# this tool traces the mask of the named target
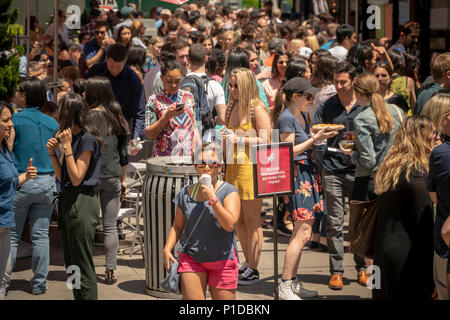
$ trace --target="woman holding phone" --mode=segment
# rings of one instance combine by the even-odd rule
[[[19,174],[13,162],[13,157],[7,146],[6,141],[10,138],[13,127],[12,117],[13,109],[8,103],[1,101],[0,104],[0,300],[4,300],[6,295],[6,288],[10,273],[10,266],[9,262],[10,254],[10,230],[15,227],[14,210],[14,201],[16,190],[27,181],[31,179],[35,179],[37,175],[37,169],[32,165],[33,159],[29,159],[26,172],[20,175]]]
[[[181,78],[181,65],[176,61],[169,60],[161,66],[161,77],[164,89],[158,93],[149,97],[145,114],[145,135],[147,139],[154,140],[153,151],[153,157],[166,156],[173,156],[192,155],[195,128],[194,113],[193,109],[194,105],[194,99],[191,93],[179,89]]]

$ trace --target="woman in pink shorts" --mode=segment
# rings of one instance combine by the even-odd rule
[[[171,261],[176,261],[172,253],[173,249],[179,238],[181,244],[185,246],[184,250],[179,259],[179,269],[183,300],[205,300],[208,285],[213,300],[234,300],[238,279],[238,270],[239,262],[237,256],[237,245],[235,237],[235,225],[239,219],[240,207],[240,199],[237,189],[232,185],[217,179],[221,167],[217,155],[222,151],[212,144],[203,144],[201,154],[202,158],[195,161],[195,166],[198,176],[207,175],[211,176],[211,186],[201,181],[195,184],[184,187],[173,201],[176,205],[176,215],[164,249],[164,261],[166,270],[169,270]],[[203,214],[193,234],[186,244],[186,240],[203,211]]]

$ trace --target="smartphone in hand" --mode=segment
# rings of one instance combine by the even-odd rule
[[[176,106],[176,111],[179,112],[183,110],[184,110],[184,103],[177,103]]]

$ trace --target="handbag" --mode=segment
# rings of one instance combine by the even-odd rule
[[[376,219],[378,207],[378,198],[370,201],[364,201],[350,200],[350,210],[349,229],[348,229],[351,248],[351,251],[362,257],[373,258],[375,239]]]
[[[185,241],[185,244],[181,246],[178,257],[176,258],[177,262],[170,262],[170,267],[167,275],[161,282],[161,286],[166,292],[177,294],[181,294],[181,287],[179,279],[178,266],[179,265],[178,260],[185,248],[193,234],[199,223],[203,215],[208,207],[205,207],[199,216],[189,235],[188,236]],[[192,193],[195,194],[195,200],[198,193],[199,185],[201,184],[197,184]],[[220,189],[224,184],[223,182],[216,191],[216,194]]]

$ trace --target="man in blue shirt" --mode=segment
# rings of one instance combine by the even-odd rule
[[[445,222],[450,216],[450,141],[447,141],[434,148],[430,156],[429,167],[429,174],[427,184],[427,189],[433,202],[437,204],[437,211],[434,228],[434,279],[439,300],[448,300],[447,281],[447,271],[449,255],[449,247],[443,239],[441,231]],[[450,112],[447,112],[443,120],[444,134],[450,137]]]
[[[109,38],[107,31],[108,31],[108,26],[105,22],[101,21],[96,21],[94,29],[95,38],[87,42],[84,46],[83,51],[84,55],[84,59],[88,68],[90,68],[94,65],[98,63],[105,62],[107,48],[116,42],[113,39]]]
[[[130,126],[133,139],[139,137],[143,133],[145,117],[145,102],[143,86],[139,78],[133,70],[126,65],[128,50],[119,44],[114,44],[108,49],[106,62],[95,65],[89,71],[86,78],[90,78],[96,76],[100,76],[108,78],[111,82],[116,99],[121,106],[122,111]]]

